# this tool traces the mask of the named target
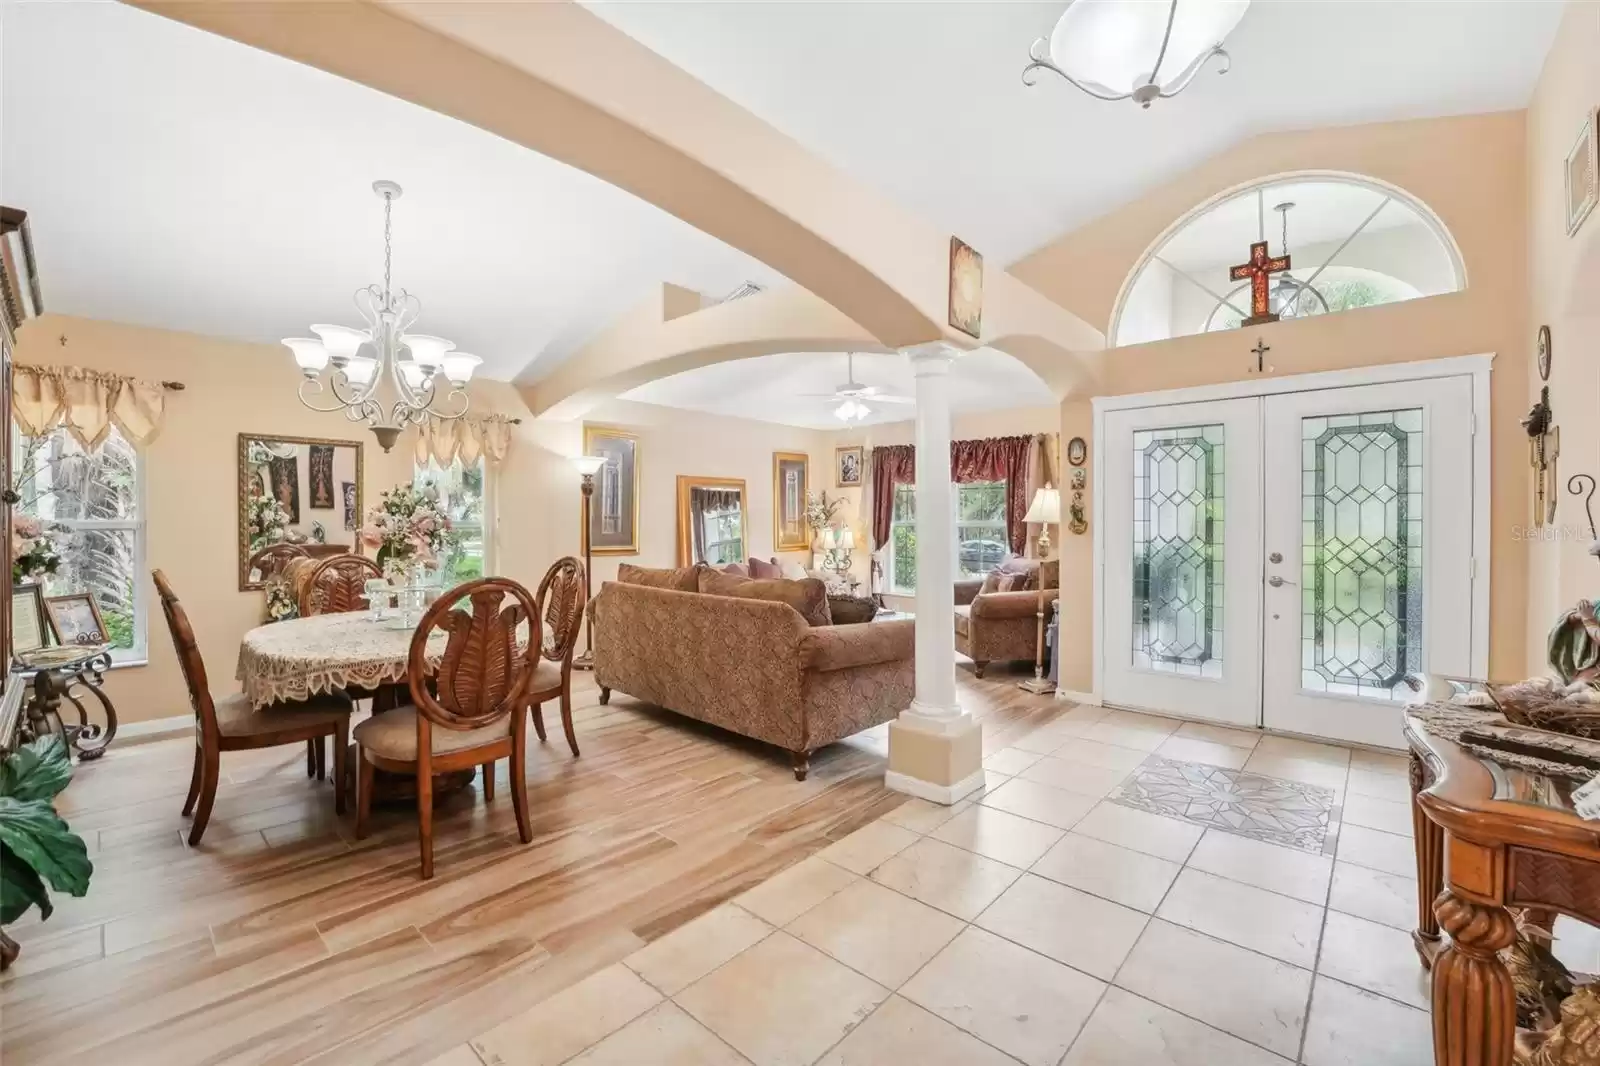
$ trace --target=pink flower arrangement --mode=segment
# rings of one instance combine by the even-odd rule
[[[364,547],[376,549],[377,560],[381,565],[390,561],[431,561],[455,542],[450,519],[441,509],[436,494],[429,490],[418,490],[408,486],[401,486],[383,493],[377,506],[369,511],[366,524],[357,533]]]

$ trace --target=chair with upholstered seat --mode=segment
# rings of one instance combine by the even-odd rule
[[[365,591],[365,584],[368,579],[382,576],[382,570],[375,561],[357,554],[341,553],[309,561],[309,573],[297,585],[297,609],[300,617],[310,617],[321,614],[348,613],[369,610],[370,603]],[[319,740],[308,743],[308,776],[313,774],[319,779],[324,777],[326,765],[325,749]],[[353,700],[373,697],[376,693],[366,690],[346,693]]]
[[[355,727],[359,775],[356,836],[366,836],[375,770],[415,775],[422,878],[432,878],[433,775],[487,766],[492,776],[494,762],[508,757],[516,820],[522,842],[532,842],[525,771],[528,696],[541,655],[541,620],[533,597],[524,586],[502,578],[483,578],[451,589],[427,610],[411,640],[407,669],[412,705],[383,712]],[[447,639],[435,669],[430,669],[429,641],[435,627],[446,632]],[[528,628],[519,648],[518,628],[525,623]],[[456,609],[466,600],[471,610]]]
[[[335,803],[337,814],[345,812],[344,765],[349,732],[350,701],[342,695],[320,695],[303,702],[282,703],[256,709],[242,692],[214,701],[192,627],[185,611],[161,570],[152,573],[196,715],[194,766],[189,790],[182,813],[194,817],[188,839],[191,846],[198,844],[208,824],[220,776],[220,753],[310,742],[320,745],[323,737],[334,737]]]
[[[529,700],[534,726],[540,741],[547,740],[540,706],[545,701],[559,699],[563,727],[572,755],[580,755],[572,717],[571,678],[572,662],[584,607],[584,570],[581,561],[568,555],[551,566],[538,587],[536,597],[546,629],[542,660],[535,674]]]
[[[306,617],[322,614],[355,612],[368,610],[370,605],[365,590],[367,580],[383,576],[381,567],[373,560],[359,554],[339,554],[318,561],[299,593],[299,616]]]

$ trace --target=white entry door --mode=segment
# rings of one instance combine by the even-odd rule
[[[1108,704],[1388,747],[1401,747],[1403,680],[1410,673],[1472,674],[1474,491],[1487,491],[1473,477],[1473,380],[1462,376],[1106,412],[1102,426],[1102,697]]]
[[[1241,725],[1257,725],[1261,706],[1261,428],[1259,399],[1251,398],[1109,412],[1104,423],[1105,545],[1103,698],[1110,703]]]
[[[1470,378],[1456,377],[1271,396],[1265,406],[1264,725],[1273,729],[1395,748],[1402,747],[1402,700],[1410,694],[1401,679],[1419,671],[1470,676],[1473,611],[1473,398]]]

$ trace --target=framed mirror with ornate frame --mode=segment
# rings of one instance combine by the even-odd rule
[[[318,557],[356,551],[356,532],[363,515],[363,449],[360,441],[243,433],[238,436],[237,481],[239,589],[243,591],[262,589],[267,578],[289,558],[299,555]]]

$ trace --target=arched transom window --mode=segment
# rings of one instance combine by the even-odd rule
[[[1270,310],[1286,319],[1333,313],[1456,291],[1466,286],[1460,255],[1443,224],[1423,205],[1393,187],[1351,176],[1318,174],[1281,177],[1230,192],[1202,206],[1168,230],[1144,256],[1119,297],[1110,332],[1114,345],[1120,346],[1239,327],[1251,314],[1251,282],[1232,278],[1230,269],[1251,259],[1251,244],[1265,240],[1271,257],[1290,256],[1290,267],[1269,276]]]

